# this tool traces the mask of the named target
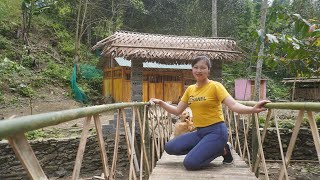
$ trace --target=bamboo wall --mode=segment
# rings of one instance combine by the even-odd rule
[[[186,81],[185,77],[185,72],[181,71],[173,72],[165,73],[167,72],[161,72],[157,71],[153,72],[148,71],[147,73],[144,73],[143,90],[143,101],[147,101],[151,98],[157,98],[162,99],[165,101],[170,101],[173,103],[178,103],[184,91],[185,83],[186,82],[190,83],[192,81]],[[103,84],[103,95],[106,97],[112,97],[115,102],[131,102],[131,86],[130,81],[128,75],[129,73],[127,69],[122,67],[115,67],[117,68],[109,69],[105,70]],[[163,80],[160,82],[153,82],[153,80],[147,78],[146,79],[147,75],[153,78],[157,79],[159,77],[166,75],[174,77],[182,76],[181,80],[177,81],[177,80],[173,81]],[[119,75],[119,73],[120,72],[123,74]],[[192,79],[189,76],[188,79]]]

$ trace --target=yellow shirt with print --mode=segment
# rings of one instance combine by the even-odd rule
[[[195,85],[190,85],[186,90],[184,94],[180,100],[188,104],[192,111],[193,117],[193,122],[195,127],[205,127],[219,122],[224,120],[222,109],[222,102],[226,97],[230,96],[230,95],[222,84],[218,82],[209,80],[210,82],[199,88]]]

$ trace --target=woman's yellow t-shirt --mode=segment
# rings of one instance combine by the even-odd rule
[[[193,122],[195,127],[205,127],[216,123],[224,120],[222,109],[222,102],[226,97],[230,96],[230,95],[222,84],[218,82],[209,80],[211,81],[200,88],[195,85],[190,85],[186,90],[184,94],[180,100],[188,104],[192,111],[193,117]]]

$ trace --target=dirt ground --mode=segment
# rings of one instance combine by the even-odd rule
[[[36,99],[22,98],[16,99],[17,103],[10,105],[0,105],[0,119],[7,119],[13,116],[18,117],[37,114],[72,109],[86,107],[83,104],[76,101],[69,96],[65,90],[58,87],[52,87],[41,90],[41,94],[38,94]],[[63,129],[67,129],[71,127],[82,127],[83,122],[84,118],[79,119],[75,120],[59,124],[59,125],[49,127],[44,129],[56,128]],[[109,120],[112,120],[113,118],[114,111],[109,111],[100,115],[101,123],[104,124],[108,124]],[[10,98],[15,98],[13,97],[7,97]],[[93,126],[93,121],[92,124]]]

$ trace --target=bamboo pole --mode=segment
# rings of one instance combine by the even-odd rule
[[[72,180],[76,180],[79,179],[80,171],[82,163],[84,153],[86,144],[89,131],[90,127],[90,123],[92,118],[92,116],[88,116],[84,121],[83,125],[83,129],[82,132],[78,149],[77,153],[74,167],[72,176]]]
[[[295,124],[291,137],[287,151],[285,159],[286,163],[285,162],[286,167],[288,167],[295,144],[300,128],[301,124],[303,120],[304,112],[304,110],[300,110],[298,114],[297,120],[296,120]],[[279,179],[282,179],[284,174],[284,168],[281,168],[279,176]]]
[[[281,109],[298,110],[317,111],[320,111],[320,103],[318,102],[277,102],[275,103],[268,103],[264,105],[265,108],[272,109]],[[252,101],[237,101],[240,103],[247,106],[253,106],[258,102]]]
[[[109,179],[110,173],[110,169],[108,165],[108,160],[107,153],[106,153],[104,141],[102,131],[101,122],[99,116],[100,115],[94,115],[94,121],[97,134],[97,136],[99,147],[101,152],[100,153],[103,167],[104,177],[108,179]]]
[[[111,173],[109,177],[110,180],[114,179],[115,177],[116,166],[118,158],[117,159],[118,155],[118,151],[120,135],[120,119],[121,111],[123,110],[119,109],[118,108],[117,122],[116,127],[115,144],[113,156],[112,166],[111,169]]]
[[[119,103],[103,105],[93,106],[81,108],[67,110],[47,113],[25,116],[11,119],[7,119],[0,121],[0,139],[6,137],[14,136],[16,134],[34,130],[49,126],[57,125],[58,124],[76,119],[94,115],[109,111],[132,106],[138,106],[149,105],[149,103],[143,102],[133,102],[131,103]]]
[[[262,145],[260,132],[259,127],[258,119],[258,115],[256,112],[254,115],[255,119],[254,117],[254,122],[256,126],[256,130],[258,143],[258,153],[256,154],[259,154],[259,152],[262,160],[263,168],[264,166],[265,176],[266,180],[269,180],[268,169],[267,170],[265,159]],[[258,171],[256,167],[254,172]],[[259,164],[259,161],[256,161],[256,163],[258,162]]]
[[[282,163],[283,167],[282,167],[284,170],[286,177],[287,180],[289,179],[288,176],[285,160],[283,150],[281,139],[280,133],[279,131],[278,122],[276,114],[274,114],[274,119],[276,127],[277,135],[279,144],[280,154],[281,152]]]
[[[318,130],[316,122],[314,118],[313,112],[308,111],[307,113],[310,126],[312,133],[313,138],[316,149],[319,162],[320,164],[320,139]]]
[[[239,149],[239,153],[242,154],[241,146],[240,143],[238,129],[238,125],[237,125],[239,121],[240,117],[239,119],[239,114],[237,115],[234,114],[234,121],[235,125],[236,137],[236,144],[237,144]]]

